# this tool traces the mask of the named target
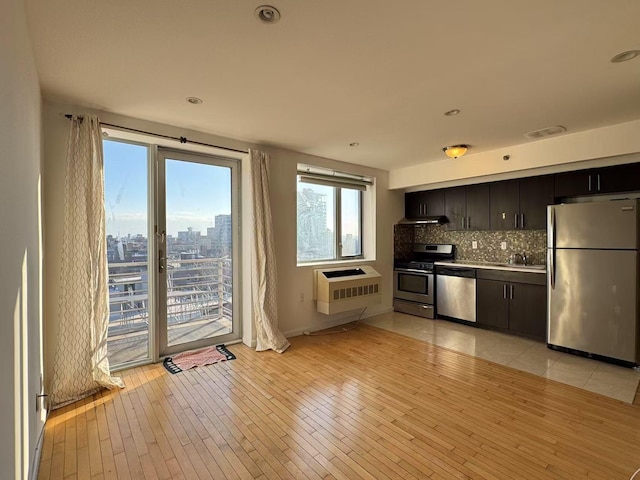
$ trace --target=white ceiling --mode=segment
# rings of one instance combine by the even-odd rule
[[[443,158],[442,146],[467,142],[478,152],[529,142],[522,133],[549,126],[564,125],[570,133],[640,118],[640,58],[621,64],[610,63],[611,57],[623,51],[640,48],[640,0],[451,0],[447,1],[423,0],[108,0],[25,0],[40,81],[45,98],[92,107],[111,112],[388,170]],[[283,18],[273,26],[259,23],[252,12],[264,2],[278,7]],[[203,105],[190,105],[184,99],[190,95],[204,99]],[[463,112],[456,117],[444,117],[443,112],[456,108]]]

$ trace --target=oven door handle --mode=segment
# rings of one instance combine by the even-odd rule
[[[422,270],[413,269],[395,268],[394,271],[405,273],[414,273],[425,276],[428,275],[432,275],[433,273],[428,271]]]

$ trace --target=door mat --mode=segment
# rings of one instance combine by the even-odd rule
[[[175,374],[191,368],[213,364],[224,361],[236,359],[235,355],[228,350],[225,345],[218,345],[181,353],[174,356],[165,358],[163,362],[164,367],[171,373]]]

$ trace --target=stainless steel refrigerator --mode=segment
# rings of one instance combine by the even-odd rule
[[[619,200],[547,206],[547,251],[548,325],[547,340],[549,345],[619,360],[636,364],[640,363],[639,349],[638,268],[638,212],[640,204],[638,200]]]

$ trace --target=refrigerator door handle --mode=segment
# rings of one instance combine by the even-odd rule
[[[555,253],[556,247],[555,240],[555,231],[556,227],[555,222],[555,210],[552,206],[550,209],[550,216],[549,220],[550,224],[549,233],[550,238],[549,239],[550,244],[549,255],[548,261],[549,263],[550,285],[551,289],[555,289]]]

